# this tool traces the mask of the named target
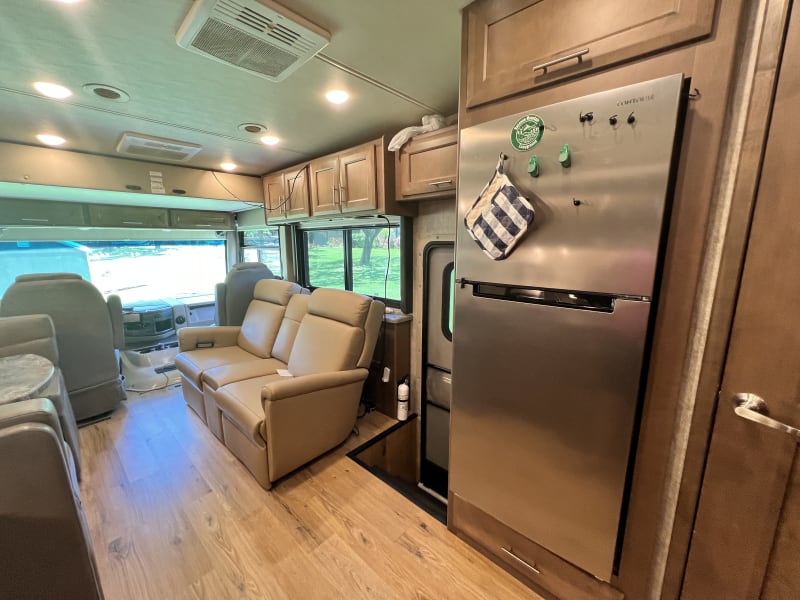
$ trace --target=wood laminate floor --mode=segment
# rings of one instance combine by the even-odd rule
[[[279,599],[389,598],[466,599],[534,599],[541,598],[445,529],[447,528],[344,455],[394,422],[377,412],[359,420],[360,436],[353,436],[341,447],[280,482],[271,492],[263,490],[185,405],[179,387],[132,397],[108,420],[80,429],[84,465],[82,496],[106,600],[142,600],[258,598]]]

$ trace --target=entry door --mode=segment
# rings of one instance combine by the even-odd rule
[[[790,23],[746,259],[686,573],[682,599],[800,599],[800,454],[798,450],[800,419],[800,188],[800,172],[797,167],[800,151],[795,114],[800,102],[800,16],[796,7]],[[742,394],[753,394],[763,399],[769,416],[760,415],[764,410],[755,397]],[[748,402],[734,411],[735,403]]]

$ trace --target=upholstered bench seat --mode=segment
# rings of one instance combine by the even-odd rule
[[[235,367],[271,359],[262,359],[246,351],[238,346],[224,346],[179,353],[175,360],[176,368],[199,388],[202,384],[202,376],[208,372],[231,366]]]

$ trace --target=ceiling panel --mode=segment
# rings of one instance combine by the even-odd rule
[[[425,109],[314,58],[283,82],[273,83],[177,47],[174,35],[192,3],[184,0],[85,0],[71,5],[48,0],[4,0],[0,16],[0,139],[37,145],[34,135],[45,128],[69,139],[64,148],[112,156],[122,132],[131,131],[200,144],[204,147],[187,165],[217,170],[221,160],[232,160],[241,166],[238,172],[256,175],[295,163],[418,123]],[[331,31],[331,42],[324,54],[446,113],[457,110],[460,21],[459,10],[465,1],[328,0],[324,2],[286,1],[285,5]],[[76,94],[63,102],[38,97],[30,83],[45,79],[69,86]],[[80,91],[84,83],[106,83],[130,93],[129,103],[110,102]],[[236,129],[241,122],[261,122],[283,140],[278,147],[265,147],[256,137]],[[331,86],[343,87],[353,94],[350,103],[337,107],[325,102],[323,92]]]

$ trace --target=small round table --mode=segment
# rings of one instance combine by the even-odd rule
[[[41,356],[30,354],[23,354],[4,357],[0,357],[0,405],[38,397],[42,391],[46,389],[54,377],[55,369],[51,361]]]

